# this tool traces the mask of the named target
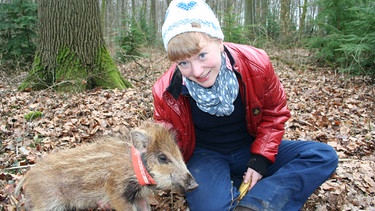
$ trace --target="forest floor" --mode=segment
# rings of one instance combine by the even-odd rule
[[[12,193],[15,186],[38,157],[47,155],[53,151],[77,146],[90,140],[94,135],[114,133],[124,127],[134,127],[140,125],[143,121],[151,119],[153,110],[151,87],[154,82],[170,65],[163,52],[149,51],[148,57],[119,67],[124,76],[132,82],[135,87],[124,91],[98,89],[80,93],[57,93],[51,90],[22,92],[16,90],[17,85],[25,78],[26,73],[9,76],[0,72],[0,142],[0,210],[16,210],[16,205],[20,205],[19,198]],[[335,148],[339,156],[339,164],[334,175],[318,188],[310,197],[303,208],[304,211],[321,210],[337,211],[346,210],[375,210],[375,178],[374,174],[375,164],[375,86],[366,77],[348,77],[332,69],[319,67],[311,63],[309,54],[299,48],[287,51],[272,51],[268,52],[278,75],[284,86],[287,94],[292,117],[286,124],[285,139],[314,140],[326,143]],[[184,197],[175,193],[158,192],[152,201],[152,210],[186,210],[186,203]],[[40,111],[43,116],[29,121],[24,116],[32,111]]]

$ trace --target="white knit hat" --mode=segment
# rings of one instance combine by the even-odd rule
[[[170,4],[167,10],[164,23],[162,27],[162,37],[164,46],[166,50],[169,42],[172,38],[179,34],[186,32],[203,32],[215,38],[224,39],[224,36],[220,26],[219,22],[214,13],[209,6],[202,0],[173,0]],[[192,23],[198,23],[201,27],[192,27],[195,25]]]

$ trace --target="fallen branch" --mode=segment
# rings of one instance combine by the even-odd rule
[[[14,170],[18,169],[29,168],[35,165],[26,165],[24,166],[20,166],[14,167],[4,168],[3,171],[8,170]]]
[[[305,125],[311,126],[312,127],[319,131],[321,131],[321,129],[314,125],[306,121],[299,119],[295,119],[293,120],[300,124]]]

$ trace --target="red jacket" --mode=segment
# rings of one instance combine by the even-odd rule
[[[278,148],[284,133],[284,123],[290,118],[290,113],[287,107],[287,100],[283,87],[274,71],[268,56],[264,51],[250,46],[223,42],[225,47],[234,60],[234,69],[238,72],[237,76],[240,86],[240,92],[243,99],[246,116],[248,132],[255,138],[250,150],[254,154],[259,154],[274,163]],[[191,113],[189,101],[185,96],[181,95],[181,91],[182,77],[180,71],[175,71],[177,65],[173,64],[157,81],[153,86],[154,108],[154,121],[165,123],[175,129],[179,146],[186,162],[191,158],[195,145],[195,133]]]

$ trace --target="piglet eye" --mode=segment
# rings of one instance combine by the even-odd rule
[[[165,154],[159,154],[158,157],[159,162],[162,163],[166,163],[170,162],[168,158]]]

